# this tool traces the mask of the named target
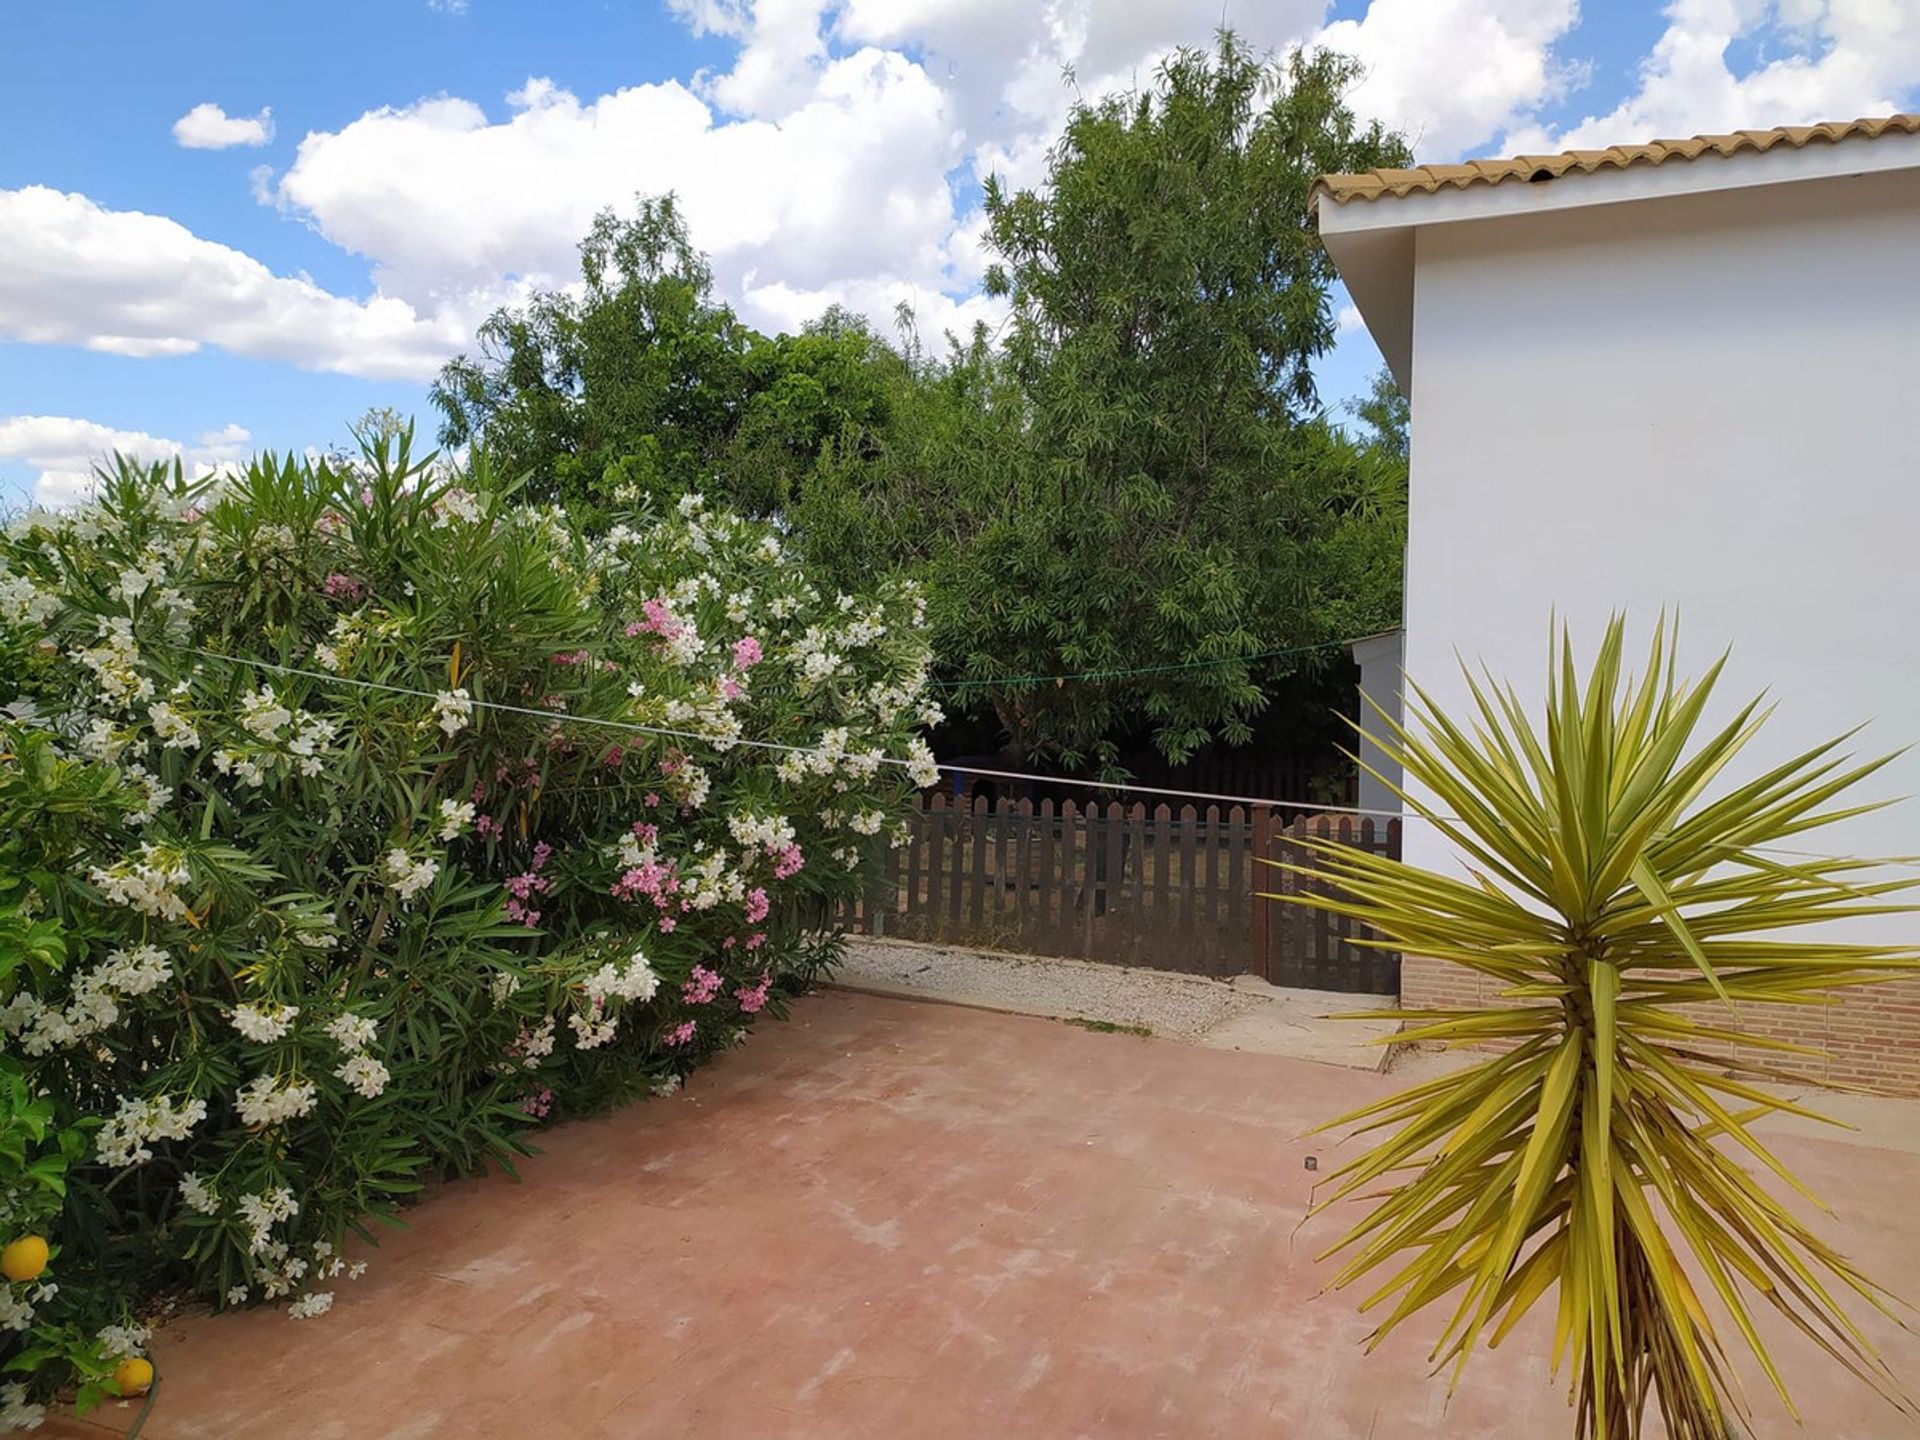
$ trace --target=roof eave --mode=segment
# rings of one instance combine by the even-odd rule
[[[1595,170],[1537,171],[1538,178],[1478,179],[1397,193],[1387,190],[1340,199],[1324,180],[1316,185],[1311,202],[1322,231],[1435,224],[1750,188],[1763,185],[1846,177],[1920,167],[1920,133],[1889,132],[1870,140],[1777,147],[1767,151],[1668,159],[1662,163],[1641,162]]]
[[[1699,196],[1760,186],[1819,181],[1920,168],[1920,134],[1888,134],[1871,140],[1700,158],[1590,172],[1569,172],[1545,182],[1515,180],[1335,201],[1323,183],[1314,191],[1313,208],[1321,238],[1403,394],[1411,395],[1414,268],[1419,228],[1683,196]]]

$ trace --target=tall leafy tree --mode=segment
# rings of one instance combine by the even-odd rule
[[[1271,680],[1398,615],[1397,517],[1377,502],[1380,476],[1355,444],[1319,419],[1311,364],[1334,340],[1331,266],[1308,210],[1312,185],[1322,172],[1407,163],[1401,140],[1357,119],[1343,96],[1358,74],[1354,61],[1324,52],[1265,61],[1224,33],[1211,53],[1185,49],[1165,63],[1150,90],[1077,104],[1051,156],[1046,186],[1014,192],[991,180],[985,198],[990,240],[1000,257],[986,284],[1012,304],[1001,371],[974,388],[1019,415],[990,474],[966,488],[955,540],[943,546],[935,603],[949,624],[939,653],[990,702],[1016,751],[1086,763],[1111,762],[1119,734],[1147,727],[1160,750],[1177,759],[1212,738],[1244,742]],[[1088,672],[1107,677],[1057,686],[1022,677]],[[984,375],[996,366],[975,356],[967,364]]]
[[[530,477],[529,495],[591,507],[696,488],[715,490],[738,508],[763,515],[777,512],[828,439],[879,424],[886,391],[874,372],[890,355],[857,317],[833,310],[798,336],[762,337],[714,297],[709,262],[693,245],[673,197],[643,198],[632,216],[602,211],[581,245],[581,291],[539,291],[523,307],[499,309],[479,327],[479,355],[461,357],[445,366],[432,391],[446,444],[483,443],[498,466]]]

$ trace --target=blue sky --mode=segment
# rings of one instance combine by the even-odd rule
[[[0,350],[0,502],[75,494],[90,456],[109,443],[214,464],[263,448],[326,446],[372,404],[427,416],[426,381],[492,307],[572,278],[573,247],[594,209],[671,188],[679,192],[725,298],[761,329],[793,328],[835,301],[883,318],[907,298],[931,333],[998,314],[979,291],[978,179],[991,171],[1032,184],[1069,98],[1059,76],[1069,65],[1087,92],[1132,83],[1174,44],[1204,44],[1222,13],[1219,0],[667,0],[472,0],[140,5],[68,0],[6,7],[0,25]],[[1920,74],[1920,0],[1831,7],[1822,0],[1687,0],[1577,5],[1574,0],[1266,0],[1225,12],[1259,46],[1326,43],[1359,55],[1369,70],[1355,103],[1407,131],[1425,161],[1852,116],[1914,106]],[[1359,391],[1379,361],[1363,331],[1351,326],[1320,369],[1328,403]]]

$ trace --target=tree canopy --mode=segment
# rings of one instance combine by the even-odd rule
[[[674,197],[641,198],[631,219],[603,210],[581,245],[583,292],[538,291],[524,307],[497,310],[478,330],[479,357],[462,356],[445,366],[432,391],[448,445],[484,442],[496,464],[530,476],[530,495],[593,508],[707,487],[716,474],[728,477],[728,500],[757,516],[778,513],[828,437],[884,423],[886,350],[859,317],[833,309],[798,335],[762,336],[713,297],[710,266],[692,244]]]
[[[759,336],[723,304],[671,198],[643,200],[633,218],[601,214],[582,247],[582,292],[542,294],[485,322],[479,357],[449,364],[435,389],[449,443],[477,442],[556,498],[590,506],[699,488],[753,514],[777,516],[821,570],[848,586],[880,569],[921,577],[950,708],[990,717],[1008,746],[1025,758],[1110,770],[1128,745],[1144,739],[1175,760],[1213,739],[1243,743],[1266,700],[1292,675],[1342,655],[1341,642],[1398,620],[1405,489],[1405,422],[1389,386],[1360,403],[1352,436],[1320,412],[1311,366],[1334,342],[1333,270],[1309,215],[1310,188],[1322,172],[1407,163],[1406,146],[1346,104],[1356,65],[1326,52],[1263,60],[1224,33],[1213,50],[1177,52],[1144,90],[1077,103],[1036,190],[985,186],[990,292],[1008,303],[1007,322],[929,351],[903,316],[901,347],[885,345],[861,319],[833,311],[798,335]]]
[[[1404,458],[1349,439],[1319,417],[1310,364],[1333,343],[1332,269],[1308,213],[1312,183],[1326,171],[1406,163],[1401,141],[1357,120],[1342,98],[1355,65],[1328,53],[1261,62],[1225,35],[1214,52],[1182,51],[1166,63],[1150,91],[1081,103],[1072,113],[1040,190],[986,189],[989,238],[1000,258],[987,283],[1012,306],[1003,350],[978,340],[923,372],[939,393],[978,409],[944,427],[965,440],[956,455],[922,433],[896,436],[895,464],[845,471],[865,503],[837,510],[865,532],[836,535],[840,554],[910,554],[930,565],[937,652],[965,698],[989,702],[1016,753],[1086,764],[1111,763],[1125,734],[1147,728],[1160,751],[1178,759],[1212,738],[1244,742],[1273,681],[1398,616]],[[1106,677],[1059,685],[1022,678],[1090,673]]]

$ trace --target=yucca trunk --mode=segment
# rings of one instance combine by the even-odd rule
[[[1705,797],[1765,718],[1756,701],[1704,739],[1695,733],[1721,664],[1696,685],[1677,681],[1663,624],[1641,678],[1622,675],[1623,626],[1613,622],[1583,688],[1564,637],[1538,730],[1511,688],[1467,679],[1476,714],[1462,727],[1413,690],[1409,729],[1382,716],[1381,748],[1404,769],[1410,824],[1432,824],[1460,854],[1466,879],[1418,870],[1358,848],[1310,839],[1312,885],[1274,898],[1362,921],[1377,947],[1461,965],[1495,982],[1498,993],[1482,1007],[1370,1013],[1406,1023],[1397,1040],[1496,1049],[1486,1059],[1331,1122],[1389,1136],[1339,1170],[1316,1210],[1357,1195],[1385,1196],[1328,1254],[1347,1254],[1335,1285],[1386,1273],[1362,1309],[1386,1309],[1374,1339],[1442,1300],[1452,1311],[1431,1356],[1457,1378],[1481,1340],[1495,1345],[1550,1291],[1557,1299],[1552,1365],[1567,1366],[1579,1440],[1637,1440],[1653,1401],[1672,1440],[1729,1440],[1734,1403],[1725,1351],[1695,1287],[1709,1288],[1789,1410],[1793,1402],[1751,1320],[1756,1297],[1910,1416],[1917,1413],[1829,1284],[1890,1315],[1889,1297],[1781,1205],[1733,1156],[1751,1159],[1806,1194],[1749,1126],[1774,1111],[1823,1118],[1760,1087],[1762,1081],[1804,1080],[1786,1067],[1731,1058],[1758,1050],[1787,1058],[1816,1052],[1748,1029],[1738,1007],[1817,1003],[1830,992],[1916,971],[1916,949],[1833,939],[1832,922],[1914,913],[1889,897],[1920,884],[1920,877],[1886,879],[1878,861],[1813,856],[1783,843],[1881,804],[1839,800],[1886,761],[1850,762],[1834,740]]]

